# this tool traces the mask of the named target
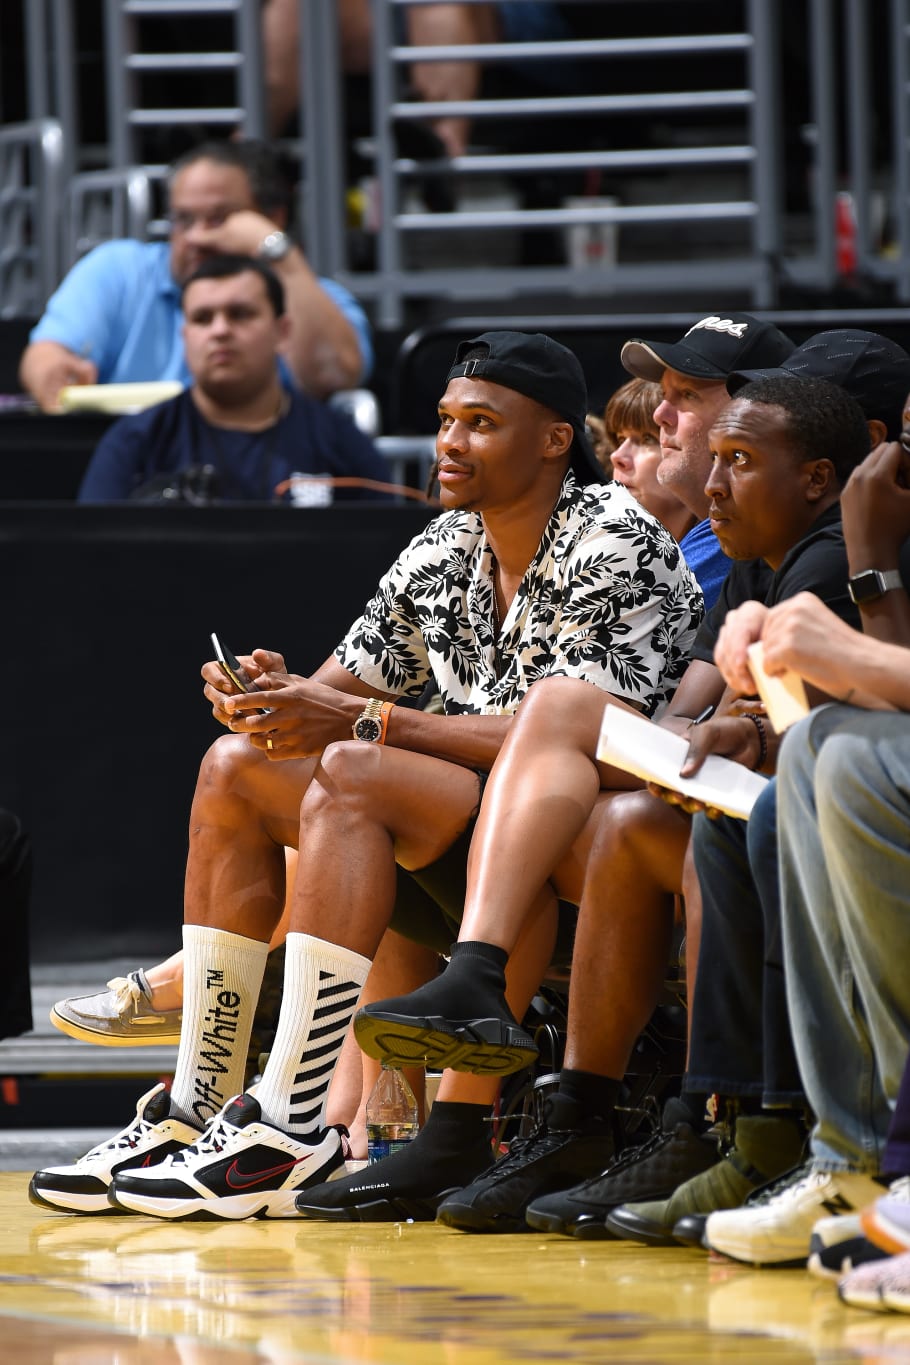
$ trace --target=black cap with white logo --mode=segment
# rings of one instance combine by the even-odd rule
[[[746,313],[710,314],[694,324],[677,343],[665,343],[631,339],[622,346],[621,363],[635,377],[659,382],[665,368],[699,379],[720,382],[734,371],[749,368],[777,367],[794,349],[795,343],[773,324]]]

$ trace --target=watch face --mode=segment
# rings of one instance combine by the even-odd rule
[[[367,716],[359,718],[354,727],[354,733],[357,739],[370,742],[378,741],[382,732],[381,723],[373,718]]]
[[[276,231],[267,235],[260,245],[258,252],[259,258],[269,261],[279,261],[287,255],[290,249],[290,240],[286,234],[280,231]]]
[[[848,582],[848,589],[850,597],[855,604],[859,605],[874,601],[880,598],[885,594],[879,573],[874,570],[867,570],[852,577]]]

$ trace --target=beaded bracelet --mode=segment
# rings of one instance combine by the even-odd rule
[[[743,712],[743,717],[751,721],[755,726],[758,734],[760,746],[758,760],[753,766],[753,772],[761,769],[765,763],[768,755],[767,733],[762,717],[755,713],[749,712]]]

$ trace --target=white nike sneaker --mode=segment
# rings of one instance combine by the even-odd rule
[[[109,1201],[119,1209],[175,1220],[196,1219],[296,1218],[295,1197],[306,1186],[328,1180],[344,1163],[349,1150],[344,1130],[332,1127],[321,1132],[313,1145],[263,1122],[259,1103],[250,1093],[235,1096],[208,1125],[195,1142],[155,1168],[145,1171],[129,1170],[112,1182]]]
[[[113,1138],[96,1146],[72,1165],[53,1167],[39,1171],[32,1177],[28,1192],[30,1201],[40,1206],[68,1212],[93,1214],[113,1212],[107,1196],[110,1184],[117,1172],[138,1168],[149,1168],[192,1143],[200,1136],[199,1129],[171,1116],[169,1095],[164,1085],[159,1084],[139,1099],[134,1120]]]

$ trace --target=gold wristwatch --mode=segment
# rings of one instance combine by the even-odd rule
[[[385,701],[374,698],[367,702],[364,710],[355,722],[352,728],[352,733],[354,738],[361,741],[375,743],[384,743],[388,721],[388,715],[393,706],[393,702]]]

